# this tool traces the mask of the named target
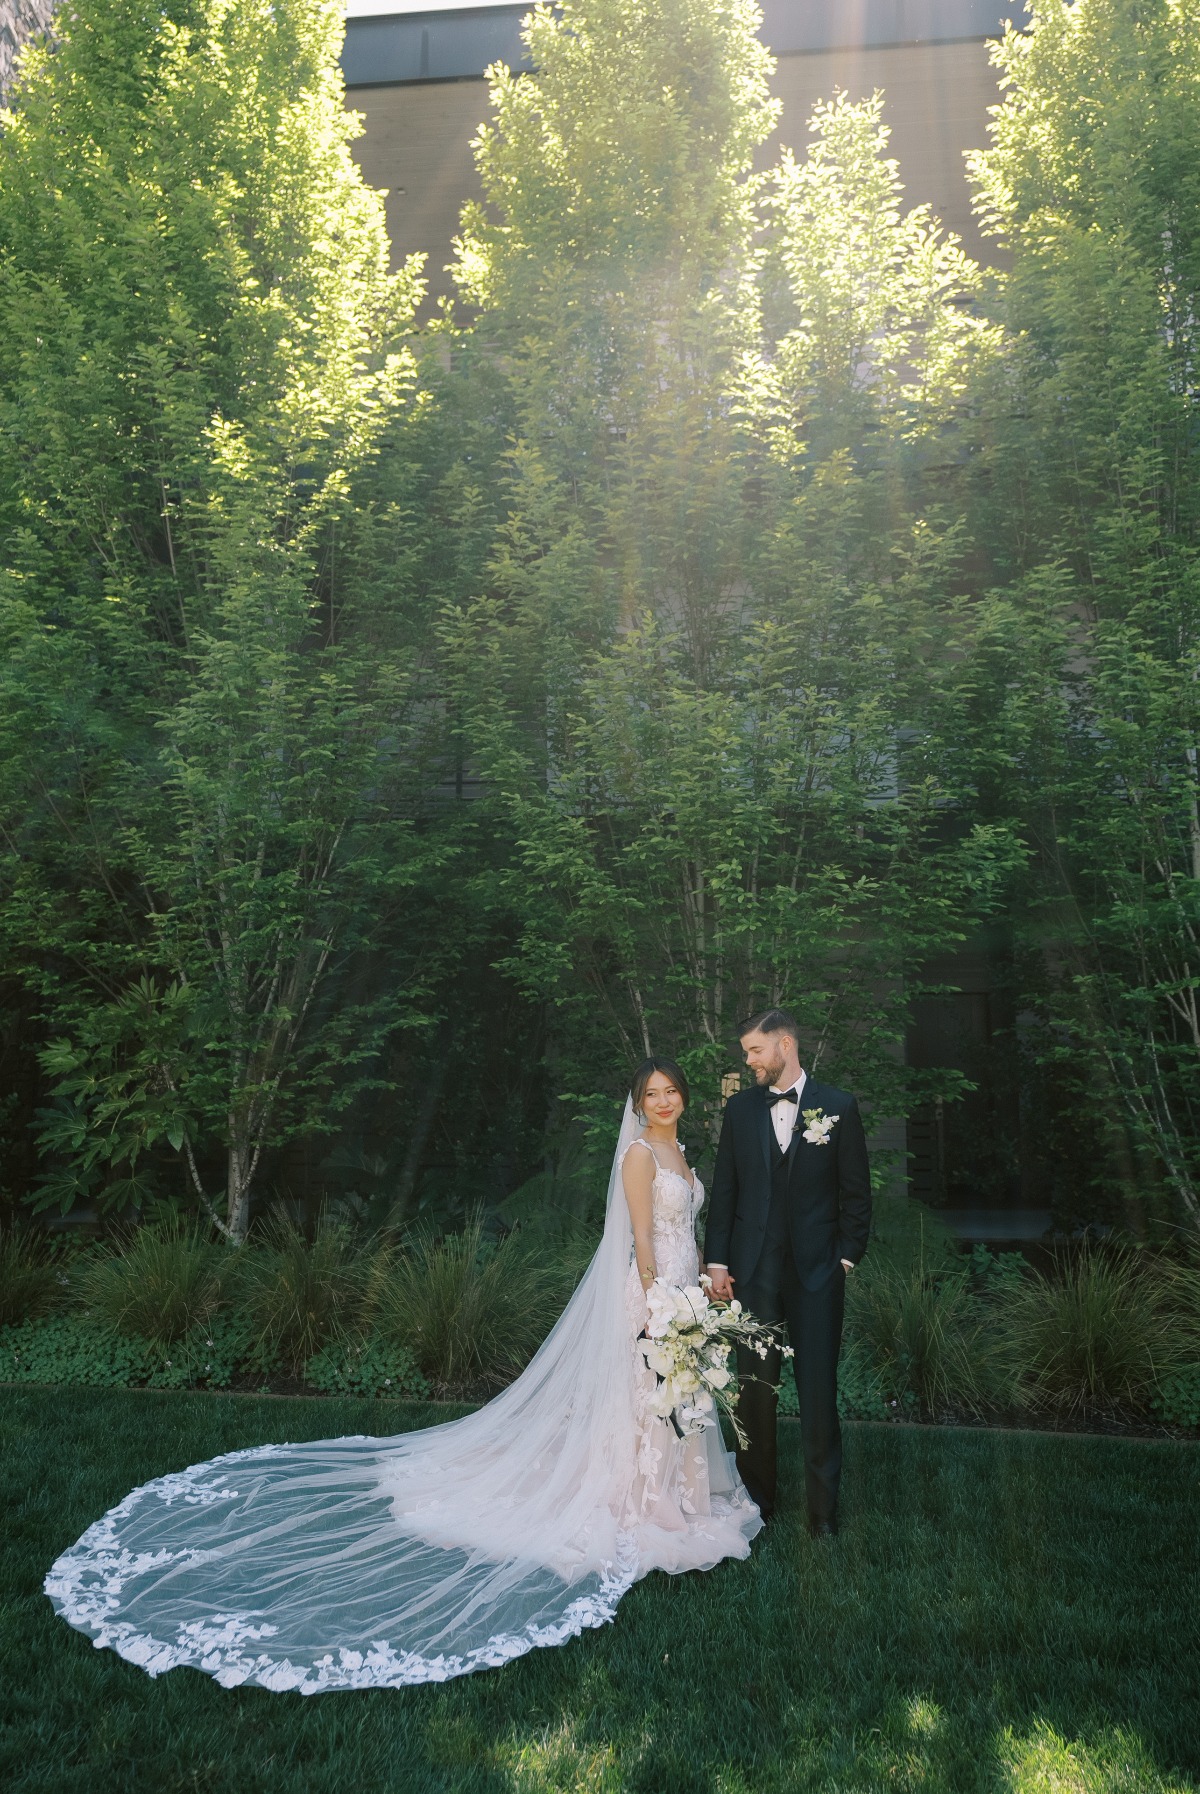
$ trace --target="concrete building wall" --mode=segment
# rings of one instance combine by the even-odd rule
[[[779,57],[774,87],[783,104],[779,129],[762,151],[763,162],[773,161],[784,144],[801,156],[807,141],[807,122],[816,103],[840,88],[857,100],[881,88],[885,94],[884,116],[892,132],[890,151],[898,160],[909,204],[929,203],[947,227],[961,235],[969,253],[987,261],[996,249],[979,236],[972,214],[963,158],[968,150],[985,145],[988,107],[997,103],[999,89],[984,40],[951,43],[840,49]],[[364,115],[365,131],[355,150],[367,181],[387,191],[388,225],[398,260],[416,251],[425,252],[432,293],[449,289],[445,270],[463,201],[479,192],[470,144],[488,113],[487,86],[480,77],[350,88],[346,103]]]
[[[350,89],[346,103],[365,117],[365,133],[354,149],[366,181],[387,191],[386,208],[390,236],[397,262],[419,250],[428,256],[426,270],[431,296],[449,290],[452,284],[446,272],[463,202],[480,193],[470,143],[487,114],[487,88],[481,77],[458,80]]]
[[[816,103],[840,88],[856,101],[880,89],[884,95],[884,118],[891,130],[889,152],[897,159],[908,205],[928,203],[946,226],[962,237],[969,254],[986,261],[995,258],[996,248],[980,236],[972,213],[964,160],[966,152],[986,146],[988,110],[1000,100],[996,69],[990,63],[987,40],[853,47],[779,57],[773,87],[784,106],[779,131],[766,148],[773,159],[782,143],[801,155],[807,140],[807,121]]]
[[[781,126],[762,152],[763,163],[774,160],[783,144],[802,154],[807,140],[807,122],[815,103],[840,88],[857,100],[879,89],[908,204],[928,203],[975,257],[989,261],[997,252],[976,230],[964,164],[965,153],[986,143],[989,108],[1001,97],[988,43],[999,29],[1000,9],[981,0],[861,1],[855,9],[817,9],[798,0],[773,0],[763,33],[777,55],[774,90],[782,102]],[[482,66],[488,56],[519,62],[519,6],[350,18],[345,57],[349,104],[364,115],[366,129],[355,151],[370,183],[388,190],[388,223],[398,259],[422,250],[433,292],[449,290],[446,268],[462,202],[479,191],[469,144],[489,111]],[[372,5],[372,0],[351,0],[351,7]]]

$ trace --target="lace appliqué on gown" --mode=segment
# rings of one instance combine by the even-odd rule
[[[670,1421],[654,1412],[652,1400],[657,1384],[638,1343],[647,1315],[645,1295],[636,1263],[631,1261],[624,1294],[633,1365],[637,1474],[631,1488],[626,1523],[633,1529],[650,1526],[666,1534],[682,1535],[677,1554],[666,1541],[659,1541],[660,1568],[683,1568],[706,1539],[716,1545],[739,1519],[758,1516],[734,1471],[716,1426],[681,1439]],[[703,1184],[659,1163],[657,1159],[652,1191],[652,1220],[655,1267],[660,1279],[679,1288],[697,1284],[699,1275],[699,1256],[695,1237],[696,1221],[704,1202]]]

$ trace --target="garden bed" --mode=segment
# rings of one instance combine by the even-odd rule
[[[576,1241],[572,1250],[520,1230],[490,1239],[480,1222],[447,1236],[417,1235],[393,1245],[332,1224],[310,1237],[278,1220],[234,1255],[186,1230],[148,1228],[79,1250],[53,1252],[31,1235],[0,1235],[0,1348],[0,1383],[362,1397],[396,1401],[485,1400],[519,1373],[562,1309],[591,1242]],[[1166,1438],[1200,1433],[1200,1270],[1188,1263],[1126,1247],[1085,1248],[1043,1271],[980,1246],[963,1256],[918,1204],[879,1202],[871,1252],[849,1282],[838,1401],[846,1419]],[[795,1382],[784,1374],[780,1413],[796,1413]]]

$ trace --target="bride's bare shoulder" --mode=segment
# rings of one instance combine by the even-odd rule
[[[645,1139],[638,1137],[628,1143],[622,1152],[619,1163],[624,1164],[634,1147],[642,1147],[647,1156],[645,1160],[641,1161],[640,1154],[638,1162],[644,1162],[650,1165],[657,1165],[657,1158],[649,1144]]]

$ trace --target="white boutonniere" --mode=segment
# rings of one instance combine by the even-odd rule
[[[829,1144],[829,1137],[833,1127],[840,1119],[840,1115],[826,1115],[821,1109],[805,1109],[801,1112],[805,1127],[801,1137],[811,1144],[825,1146]]]

